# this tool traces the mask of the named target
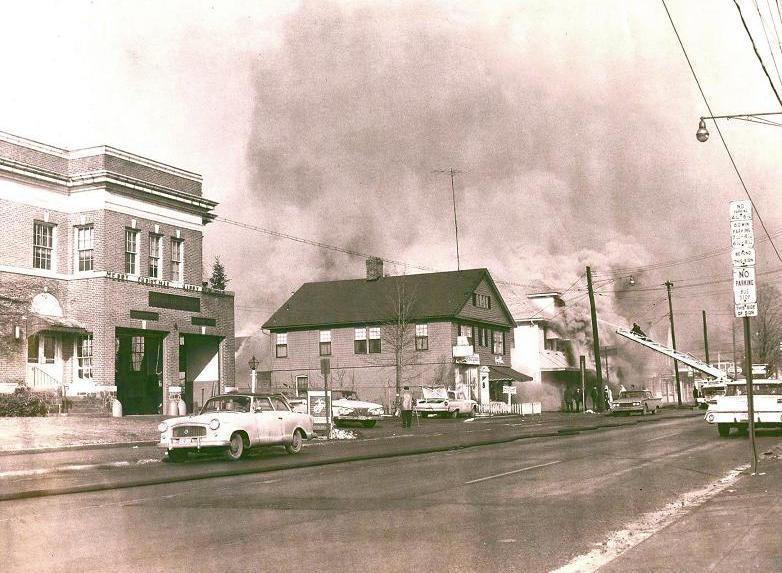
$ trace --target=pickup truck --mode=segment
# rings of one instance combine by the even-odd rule
[[[646,389],[638,390],[633,389],[621,392],[611,405],[611,415],[628,415],[633,412],[643,414],[655,414],[657,409],[661,408],[662,398],[653,396],[652,392]]]
[[[456,390],[448,390],[444,388],[422,388],[423,398],[418,400],[416,404],[416,411],[423,416],[446,416],[455,418],[462,414],[470,416],[474,416],[477,412],[478,408],[476,401],[457,394]]]

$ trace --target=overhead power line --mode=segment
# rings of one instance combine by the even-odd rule
[[[777,91],[775,86],[757,49],[756,45],[745,20],[740,6],[737,0],[733,1],[739,13],[740,18],[744,28],[750,40],[754,52],[767,78],[772,90],[778,101],[782,106],[782,99]],[[761,20],[761,26],[763,26],[762,19]],[[713,115],[710,110],[709,109],[711,115]],[[759,9],[758,14],[760,15]]]
[[[755,212],[762,227],[772,246],[779,261],[782,263],[782,257],[772,239],[759,210],[752,197],[747,187],[730,150],[719,126],[719,122],[714,121],[715,127],[741,185]],[[691,72],[707,108],[710,116],[714,116],[703,89],[688,55],[665,0],[661,0],[672,27],[683,53]],[[777,99],[782,102],[777,94]]]

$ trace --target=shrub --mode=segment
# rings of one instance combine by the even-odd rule
[[[44,397],[34,393],[27,388],[20,387],[15,390],[13,394],[0,394],[0,417],[25,417],[46,416],[48,412],[46,401]]]

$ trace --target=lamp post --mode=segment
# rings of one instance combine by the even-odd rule
[[[700,117],[699,124],[696,134],[697,141],[706,142],[709,138],[710,134],[706,126],[706,120],[710,120],[714,121],[718,119],[733,119],[773,126],[782,127],[782,124],[765,118],[768,116],[782,115],[782,112],[765,112],[761,113],[741,114],[710,116],[704,116]]]
[[[254,393],[256,392],[256,385],[257,375],[256,370],[259,363],[254,354],[248,363],[251,371],[251,392]]]

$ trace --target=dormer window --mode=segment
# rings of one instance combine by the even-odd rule
[[[472,298],[473,307],[474,306],[478,308],[491,309],[491,297],[488,295],[477,293],[473,293]]]

